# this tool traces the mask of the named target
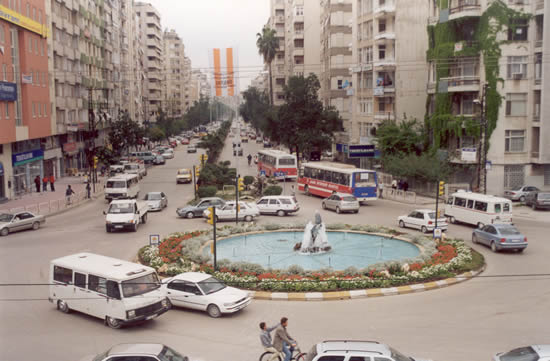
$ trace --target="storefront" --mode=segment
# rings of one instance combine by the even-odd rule
[[[74,169],[78,169],[78,162],[79,150],[76,142],[69,142],[64,144],[63,145],[63,158],[62,171],[61,169],[63,175],[73,175]]]
[[[12,156],[13,176],[14,180],[13,185],[15,194],[31,192],[35,189],[33,187],[34,177],[39,176],[41,180],[44,174],[43,165],[44,152],[40,149],[14,154]]]

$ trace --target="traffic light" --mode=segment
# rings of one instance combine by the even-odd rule
[[[237,212],[240,212],[241,208],[240,204],[237,204]]]
[[[439,196],[444,196],[445,192],[445,183],[444,181],[440,181],[439,184],[439,190],[438,192]]]
[[[238,178],[238,188],[239,192],[244,191],[245,187],[243,178],[239,177],[241,178]]]
[[[209,213],[207,219],[207,223],[214,225],[214,214],[213,207],[209,207],[208,209]]]
[[[93,158],[93,168],[96,169],[97,169],[98,163],[98,158],[99,157],[95,156]]]
[[[198,179],[200,175],[200,170],[197,166],[195,169],[195,177]]]

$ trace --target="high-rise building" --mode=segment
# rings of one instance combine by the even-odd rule
[[[550,63],[542,60],[544,51],[550,49],[550,4],[542,0],[530,1],[517,0],[501,2],[490,2],[478,0],[449,0],[447,8],[441,10],[435,2],[430,9],[431,40],[430,51],[434,54],[430,59],[430,77],[428,86],[430,97],[428,115],[434,119],[444,112],[465,120],[461,132],[450,132],[446,140],[441,142],[441,146],[449,151],[451,161],[463,171],[457,172],[455,182],[469,182],[474,188],[494,194],[502,194],[504,190],[527,184],[540,187],[550,186],[550,81],[543,80],[550,72]],[[513,24],[513,28],[505,26],[494,42],[486,37],[487,33],[479,30],[485,25],[488,14],[498,14],[491,19],[492,24],[502,25],[509,21]],[[482,129],[482,137],[468,130],[476,125]],[[511,18],[506,17],[510,8],[518,12]],[[484,142],[483,129],[487,129],[487,141]],[[485,146],[489,147],[485,160],[484,153]],[[501,98],[500,107],[496,101]],[[444,31],[445,37],[439,36]]]
[[[253,79],[251,81],[251,87],[254,87],[261,91],[268,92],[268,86],[269,88],[268,81],[268,76],[267,72],[263,71]]]
[[[0,199],[10,198],[31,189],[33,179],[37,176],[49,175],[58,170],[60,155],[59,143],[55,140],[55,123],[51,117],[52,110],[50,99],[48,68],[48,39],[51,35],[47,27],[46,5],[44,0],[32,0],[24,3],[15,1],[1,2],[0,11],[4,14],[0,19],[0,59],[1,63],[0,78]]]
[[[182,117],[184,109],[185,89],[186,84],[184,72],[185,60],[184,46],[182,41],[174,29],[169,31],[165,31],[163,36],[164,50],[163,57],[165,80],[165,93],[164,108],[169,117]]]
[[[186,112],[193,104],[192,88],[191,84],[192,74],[192,64],[190,58],[185,57],[184,62],[183,74],[184,82],[184,108]]]

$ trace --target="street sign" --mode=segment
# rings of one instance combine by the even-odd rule
[[[158,234],[154,234],[149,236],[149,242],[151,246],[158,246],[160,243],[160,236]]]
[[[261,176],[265,177],[266,175],[266,174],[265,170],[260,170],[260,176]]]
[[[348,150],[348,157],[351,158],[370,157],[374,157],[375,155],[375,146],[373,145],[364,144],[362,145],[349,145]]]
[[[274,177],[283,177],[287,175],[287,172],[282,171],[280,172],[274,172]]]
[[[461,153],[461,159],[462,161],[466,161],[475,162],[477,158],[477,153],[476,148],[462,148]]]
[[[487,170],[491,170],[492,168],[492,161],[487,160],[485,165],[485,169]]]
[[[433,235],[434,239],[441,239],[442,237],[442,229],[440,228],[435,228],[433,232]]]

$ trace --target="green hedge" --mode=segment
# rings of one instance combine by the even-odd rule
[[[200,198],[209,197],[213,197],[216,195],[217,191],[217,187],[215,186],[203,186],[198,188],[198,195]]]
[[[278,186],[269,186],[264,190],[263,194],[266,196],[281,195],[282,193],[282,187]]]

